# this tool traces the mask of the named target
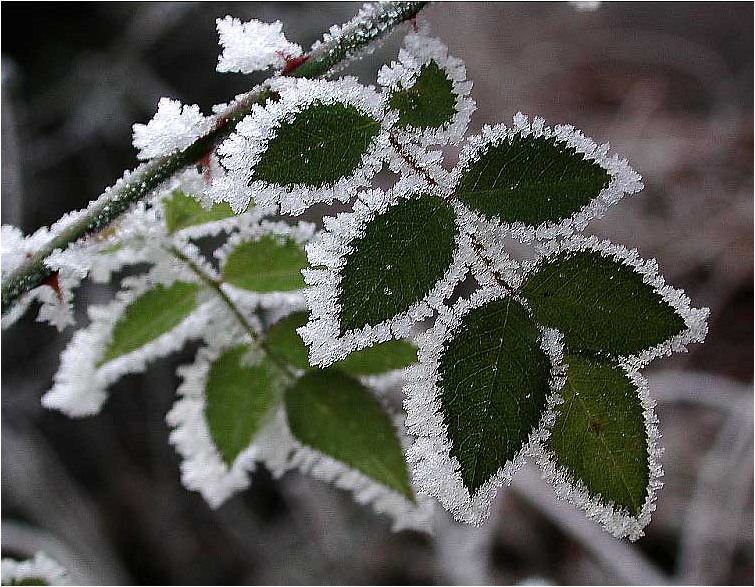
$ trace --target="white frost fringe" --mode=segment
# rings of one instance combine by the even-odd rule
[[[281,96],[277,102],[268,101],[265,106],[254,105],[250,114],[238,124],[234,133],[218,147],[218,153],[228,174],[214,180],[209,195],[216,201],[227,201],[237,213],[246,209],[253,194],[256,203],[265,206],[279,203],[282,214],[299,214],[312,205],[320,202],[347,201],[377,173],[392,152],[388,134],[392,120],[383,116],[383,99],[373,88],[361,85],[354,78],[348,77],[333,81],[285,78],[281,77],[269,81],[269,88]],[[381,129],[362,158],[361,163],[350,176],[341,178],[334,183],[320,187],[301,184],[284,186],[259,180],[252,181],[252,172],[283,122],[295,120],[296,116],[314,103],[353,105],[361,112],[381,122]],[[306,160],[295,164],[306,165]]]
[[[626,160],[616,155],[608,155],[609,144],[599,145],[570,125],[545,126],[545,121],[538,116],[531,121],[521,112],[513,117],[513,125],[510,129],[503,124],[483,127],[481,134],[469,138],[452,173],[453,186],[457,185],[466,170],[486,152],[488,148],[497,146],[518,136],[553,137],[560,143],[573,148],[587,160],[597,163],[611,176],[611,181],[596,198],[570,217],[558,222],[545,222],[537,226],[526,225],[520,222],[508,223],[501,221],[499,217],[487,218],[477,212],[470,212],[482,223],[488,222],[498,226],[502,233],[523,242],[551,239],[564,236],[583,230],[591,219],[601,217],[609,207],[619,201],[624,195],[638,192],[644,187],[640,176],[631,168]]]
[[[658,445],[661,437],[658,427],[658,420],[654,410],[656,403],[649,393],[647,382],[632,365],[622,364],[621,366],[636,388],[643,410],[643,416],[648,448],[649,481],[644,502],[639,514],[635,517],[623,508],[618,507],[612,503],[606,503],[598,496],[591,495],[583,483],[573,477],[567,468],[558,466],[554,454],[546,447],[544,442],[534,446],[534,453],[545,479],[552,484],[558,497],[570,502],[584,511],[589,518],[599,523],[611,534],[619,539],[627,537],[633,542],[644,535],[644,529],[650,521],[652,512],[656,509],[656,494],[662,487],[663,470],[660,460],[664,450]]]
[[[670,305],[685,322],[686,329],[674,337],[636,355],[615,358],[635,369],[640,369],[655,359],[669,355],[673,352],[686,352],[688,344],[703,342],[708,332],[707,320],[709,313],[709,308],[692,308],[690,300],[683,291],[669,286],[658,272],[658,266],[655,259],[646,260],[641,258],[637,250],[629,249],[606,240],[602,241],[593,236],[587,237],[575,235],[568,239],[551,241],[537,244],[536,249],[540,255],[537,259],[524,264],[524,274],[532,273],[541,264],[564,252],[575,252],[592,251],[635,270],[642,278],[643,282],[652,288],[664,301]]]
[[[2,559],[0,566],[1,581],[3,585],[19,584],[32,579],[41,579],[45,584],[54,586],[61,585],[73,585],[67,570],[43,552],[39,552],[31,559],[19,561],[9,558]]]
[[[455,96],[455,113],[452,119],[438,128],[414,128],[410,126],[403,129],[394,129],[394,133],[412,135],[419,137],[420,144],[424,146],[443,144],[457,144],[463,137],[467,130],[471,116],[477,107],[470,96],[472,82],[466,80],[466,69],[462,60],[448,55],[448,50],[441,40],[430,36],[428,24],[423,22],[419,25],[419,30],[408,33],[404,40],[404,47],[399,51],[398,61],[382,67],[378,74],[378,83],[384,87],[384,93],[389,96],[399,90],[410,88],[414,85],[423,67],[434,60],[452,83],[452,90]]]
[[[541,347],[551,361],[550,393],[538,426],[531,431],[528,441],[516,455],[501,468],[471,496],[461,476],[459,459],[451,456],[451,444],[441,407],[442,384],[439,366],[445,343],[461,325],[462,319],[468,312],[493,300],[506,298],[509,294],[504,288],[490,288],[479,289],[468,299],[462,299],[451,308],[442,312],[433,327],[417,338],[419,363],[408,368],[405,405],[407,416],[407,431],[416,438],[407,453],[407,460],[411,467],[414,483],[423,492],[436,498],[457,520],[478,526],[489,516],[491,504],[501,486],[510,484],[513,476],[533,449],[546,441],[555,420],[555,407],[562,402],[559,392],[564,383],[563,348],[560,334],[554,330],[542,329]]]
[[[433,194],[435,189],[413,179],[399,181],[391,191],[373,190],[361,193],[351,213],[344,213],[324,219],[326,229],[317,241],[307,245],[307,252],[311,266],[325,266],[325,269],[305,269],[304,276],[309,287],[305,292],[310,309],[309,323],[297,330],[310,349],[310,364],[327,366],[356,350],[394,338],[406,338],[416,323],[428,316],[452,294],[454,288],[464,277],[473,258],[469,236],[462,227],[457,227],[454,257],[445,274],[424,297],[405,311],[386,321],[340,334],[340,317],[341,271],[352,248],[350,243],[364,235],[368,223],[402,200],[415,198],[422,194]]]
[[[180,349],[187,340],[201,336],[208,318],[212,313],[214,300],[202,301],[207,296],[202,292],[196,309],[173,329],[134,351],[97,367],[97,363],[103,355],[108,345],[114,328],[128,306],[141,295],[160,282],[168,286],[171,282],[164,278],[158,281],[151,275],[124,279],[125,288],[118,293],[114,301],[106,305],[89,307],[88,311],[91,322],[89,326],[77,331],[61,355],[61,364],[54,378],[54,386],[42,397],[42,403],[45,407],[58,410],[74,418],[97,414],[107,398],[107,387],[125,374],[143,372],[149,361],[165,356]]]

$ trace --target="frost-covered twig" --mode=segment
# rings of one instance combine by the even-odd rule
[[[55,236],[2,282],[2,314],[11,309],[20,296],[43,283],[53,272],[43,261],[56,250],[65,250],[70,244],[87,235],[100,231],[179,170],[201,159],[232,132],[238,122],[248,114],[254,104],[261,104],[273,96],[264,84],[233,101],[225,110],[211,118],[211,130],[177,153],[153,159],[131,171],[127,171],[121,179],[109,188],[86,208],[54,226]],[[414,17],[426,3],[422,2],[384,2],[365,5],[356,17],[341,27],[334,27],[304,56],[291,61],[283,71],[284,75],[299,77],[317,77],[325,75],[336,66],[366,49],[370,43],[386,35],[396,26]]]

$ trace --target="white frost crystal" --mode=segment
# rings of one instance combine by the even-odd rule
[[[216,24],[220,39],[219,42],[224,52],[220,55],[217,67],[217,72],[234,72],[249,73],[265,70],[269,68],[281,69],[285,66],[287,58],[298,57],[302,55],[302,49],[299,45],[289,42],[283,33],[283,24],[279,21],[268,23],[253,19],[248,22],[242,22],[238,19],[227,15],[224,19],[217,19]]]
[[[71,580],[66,569],[43,552],[39,552],[31,559],[20,561],[9,558],[3,558],[0,567],[1,581],[3,585],[20,584],[32,584],[24,582],[34,580],[41,580],[45,584],[54,586],[59,585],[72,585]]]
[[[146,124],[133,124],[133,144],[139,151],[137,157],[141,160],[147,160],[155,157],[167,155],[189,146],[211,128],[212,120],[204,116],[197,105],[183,105],[178,101],[163,97],[159,101],[156,115]]]

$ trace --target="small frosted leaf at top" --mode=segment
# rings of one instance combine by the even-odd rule
[[[278,69],[283,69],[287,59],[302,56],[302,48],[298,45],[287,40],[283,32],[283,24],[279,21],[268,23],[253,19],[247,22],[242,22],[238,19],[227,15],[224,19],[217,19],[216,23],[220,44],[223,48],[223,52],[218,59],[217,72],[234,72],[249,73],[265,70],[269,68]]]
[[[211,120],[202,115],[197,105],[183,105],[178,101],[163,97],[159,101],[156,115],[146,124],[133,124],[133,144],[139,151],[137,157],[142,160],[167,155],[190,146],[197,139],[209,130],[211,125]]]

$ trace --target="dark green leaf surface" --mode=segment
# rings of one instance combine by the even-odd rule
[[[289,121],[283,121],[252,171],[252,180],[260,180],[284,186],[296,184],[318,187],[333,183],[342,178],[350,176],[360,164],[363,156],[369,149],[373,140],[380,133],[380,124],[378,120],[361,112],[354,106],[346,104],[329,104],[315,102]]]
[[[510,299],[490,301],[466,314],[450,339],[445,342],[439,365],[441,384],[441,407],[451,443],[451,456],[458,459],[464,484],[472,494],[520,451],[527,442],[530,432],[537,427],[545,409],[550,387],[550,361],[540,346],[540,332],[521,305]]]
[[[610,183],[610,175],[595,162],[588,161],[572,147],[551,138],[515,135],[496,146],[490,146],[463,172],[455,193],[465,205],[489,218],[497,217],[504,222],[521,222],[527,225],[536,226],[544,222],[559,222],[571,216],[599,195],[602,189]]]
[[[453,260],[456,231],[454,210],[440,198],[423,195],[416,198],[401,201],[375,217],[367,226],[364,235],[352,242],[352,251],[347,255],[342,272],[341,291],[339,298],[341,314],[340,319],[342,332],[380,323],[407,310],[426,295],[445,274]]]
[[[351,377],[336,370],[329,369],[308,372],[286,391],[285,399],[289,425],[294,436],[304,444],[321,452],[341,462],[414,501],[414,497],[402,448],[390,419],[367,388]]]
[[[158,285],[136,298],[126,309],[115,325],[110,342],[98,366],[116,358],[134,351],[176,327],[196,308],[199,285],[192,283],[176,282],[170,286]]]
[[[595,252],[565,252],[542,264],[525,282],[521,291],[529,302],[536,320],[563,333],[566,347],[571,351],[618,356],[635,354],[665,341],[684,330],[685,322],[667,302],[642,280],[642,276],[632,268]]]
[[[627,510],[633,515],[639,515],[645,500],[649,478],[647,436],[644,423],[643,410],[636,387],[621,368],[610,362],[571,354],[564,359],[568,366],[567,382],[561,392],[564,402],[557,409],[557,418],[548,443],[558,465],[565,467],[574,478],[582,481],[592,496],[599,496],[603,502],[612,503]]]
[[[298,290],[306,287],[301,271],[308,266],[306,254],[300,245],[293,240],[270,236],[264,236],[258,240],[244,242],[235,247],[228,255],[223,265],[222,274],[223,280],[239,288],[262,293]]]
[[[367,375],[378,374],[408,366],[417,360],[416,347],[407,341],[403,340],[390,340],[371,347],[353,352],[344,359],[333,364],[332,367],[354,375]],[[295,367],[301,369],[309,369],[308,351],[296,329],[306,324],[308,320],[307,312],[296,312],[280,320],[271,326],[268,331],[266,344],[270,352]]]
[[[443,69],[433,60],[423,66],[413,86],[393,92],[389,99],[389,107],[399,113],[398,126],[402,128],[409,126],[420,129],[429,128],[438,128],[451,121],[456,113],[455,106],[456,98],[453,92],[453,85]]]
[[[215,203],[211,208],[207,209],[195,198],[178,189],[173,191],[170,197],[163,201],[163,205],[166,227],[169,234],[190,226],[199,225],[224,219],[235,215],[227,202]]]
[[[281,385],[279,368],[264,359],[258,364],[253,365],[245,364],[245,355],[250,352],[250,348],[244,344],[225,351],[210,367],[206,384],[206,400],[205,415],[212,438],[226,463],[230,466],[241,452],[249,446],[273,408],[279,402]]]

